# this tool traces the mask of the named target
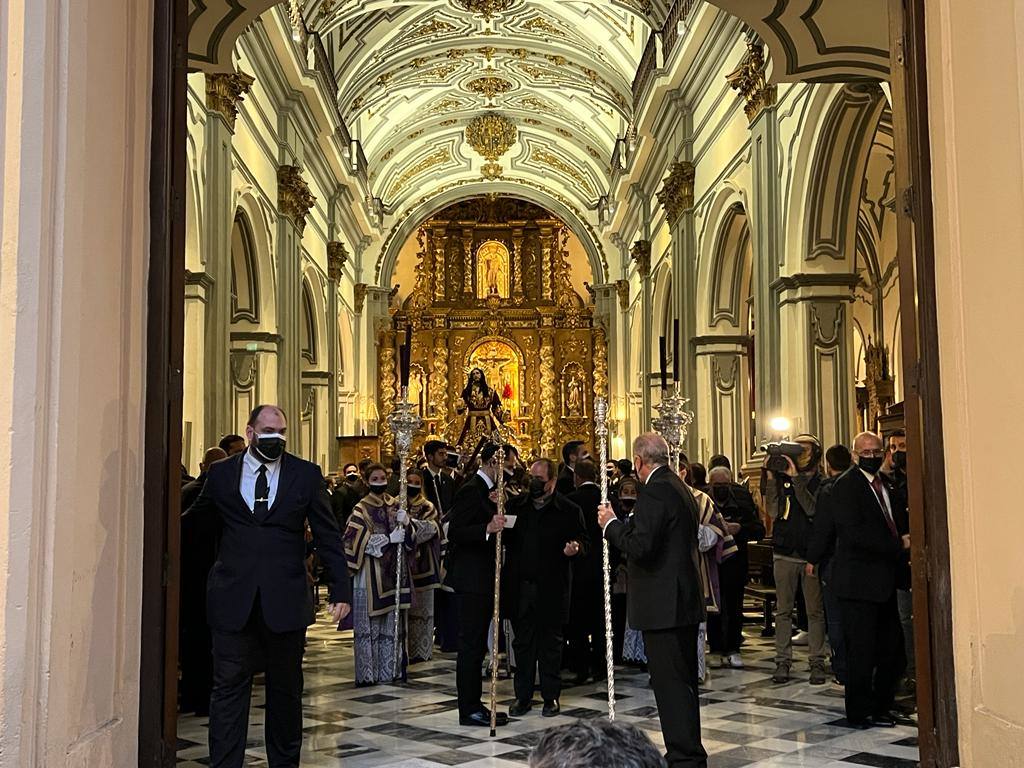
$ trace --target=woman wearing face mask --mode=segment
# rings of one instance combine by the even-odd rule
[[[409,513],[415,527],[414,539],[415,552],[410,561],[410,565],[414,596],[408,613],[409,663],[430,660],[432,655],[434,632],[434,592],[441,584],[441,562],[442,539],[440,519],[436,509],[423,493],[423,477],[421,469],[412,469],[407,472]]]
[[[613,648],[615,664],[621,664],[624,660],[624,648],[626,625],[627,570],[624,556],[614,546],[610,551],[612,578]],[[632,513],[636,503],[639,488],[636,480],[631,477],[622,477],[619,481],[615,498],[618,517],[626,519]],[[638,637],[640,633],[633,633]]]
[[[415,532],[417,524],[406,515],[399,520],[398,500],[385,493],[389,479],[385,468],[377,463],[366,468],[365,477],[370,492],[356,506],[349,519],[344,534],[345,553],[353,579],[353,618],[356,686],[362,686],[391,681],[396,678],[394,619],[397,561],[397,546],[406,547],[403,561],[406,565],[401,584],[401,610],[407,610],[412,602],[408,566],[415,548]],[[404,662],[400,677],[404,678]]]

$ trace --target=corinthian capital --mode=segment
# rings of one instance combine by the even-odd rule
[[[665,179],[661,190],[657,192],[657,197],[665,211],[666,217],[670,225],[674,223],[680,214],[685,210],[693,207],[694,199],[694,189],[695,169],[693,164],[688,162],[674,162],[670,170],[669,176]]]
[[[207,109],[218,113],[223,116],[231,131],[234,131],[239,104],[254,82],[254,78],[242,72],[221,74],[206,74],[205,79]]]
[[[339,241],[332,241],[327,243],[327,256],[328,276],[329,280],[334,281],[340,280],[342,275],[344,266],[348,258],[348,253],[344,244]]]
[[[729,85],[740,93],[745,101],[744,111],[751,123],[763,109],[775,105],[777,87],[766,82],[766,63],[763,46],[760,42],[747,41],[748,52],[736,70],[726,76]]]
[[[290,218],[300,232],[304,229],[306,217],[315,202],[316,198],[311,193],[308,185],[302,177],[302,170],[299,166],[283,165],[278,168],[278,205],[281,213]]]
[[[650,275],[651,263],[651,245],[650,241],[641,239],[634,242],[630,250],[631,259],[636,263],[638,271],[641,277],[645,278]]]

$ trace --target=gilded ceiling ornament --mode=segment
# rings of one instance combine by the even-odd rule
[[[534,126],[539,126],[543,124],[540,120],[533,118],[524,118],[523,123]]]
[[[450,63],[448,64],[440,65],[429,71],[428,76],[441,81],[447,81],[451,74],[455,72],[460,66],[456,63]]]
[[[209,74],[205,75],[206,97],[206,105],[209,110],[215,111],[223,116],[233,133],[240,103],[254,82],[254,78],[242,72],[223,74]]]
[[[736,70],[726,76],[728,84],[743,96],[745,103],[744,109],[749,121],[753,121],[763,109],[774,105],[776,101],[776,86],[766,82],[766,63],[763,46],[759,42],[747,41],[748,52]]]
[[[508,117],[495,113],[486,113],[470,121],[466,128],[465,136],[467,141],[473,149],[490,162],[495,162],[513,146],[517,140],[518,134],[515,124]]]
[[[448,33],[453,31],[457,28],[450,23],[437,19],[432,19],[431,21],[414,29],[410,36],[413,39],[418,39],[427,36]]]
[[[317,198],[312,195],[306,182],[302,177],[302,168],[292,165],[283,165],[278,167],[278,205],[281,212],[291,220],[300,232],[304,229],[306,217]]]
[[[464,84],[464,88],[471,92],[480,94],[491,100],[501,94],[506,93],[514,89],[514,84],[504,78],[493,76],[484,76],[476,78]]]
[[[561,37],[565,36],[565,32],[554,24],[549,20],[541,16],[538,16],[531,19],[524,24],[525,28],[532,31],[539,32]]]
[[[429,111],[432,113],[449,112],[461,107],[461,104],[458,100],[450,98],[444,98],[434,104]]]
[[[491,61],[493,57],[497,50],[494,46],[485,46],[484,47],[478,48],[477,52],[484,56],[487,61]]]
[[[389,84],[393,77],[393,73],[382,73],[376,80],[378,86],[385,87]]]
[[[575,167],[566,162],[558,156],[544,149],[534,149],[530,157],[531,160],[546,166],[563,174],[574,180],[586,194],[593,195],[593,189],[588,179]]]
[[[439,125],[445,127],[451,126],[457,124],[458,120],[454,118],[451,118],[440,121]]]
[[[341,279],[344,266],[348,258],[348,253],[344,243],[337,241],[330,241],[327,245],[328,279],[335,282]]]
[[[447,50],[446,53],[447,58],[463,58],[466,54],[466,50],[453,48]]]
[[[410,180],[416,176],[431,168],[449,161],[451,156],[449,147],[443,147],[425,156],[412,165],[406,168],[396,181],[392,185],[388,197],[393,199],[405,188]]]
[[[481,173],[484,178],[491,181],[495,180],[501,177],[503,173],[503,166],[499,163],[487,162],[481,168]]]
[[[694,187],[695,169],[693,164],[688,162],[674,162],[671,167],[669,175],[665,180],[661,189],[657,193],[657,198],[665,210],[666,218],[670,225],[674,223],[680,214],[687,209],[693,207],[694,201]]]
[[[455,0],[456,4],[466,10],[473,13],[482,15],[485,20],[490,20],[495,13],[500,13],[509,9],[513,4],[515,0]]]

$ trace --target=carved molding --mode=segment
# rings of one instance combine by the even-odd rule
[[[623,312],[629,309],[630,289],[629,280],[621,279],[615,282],[615,288],[618,298],[620,308]]]
[[[657,193],[657,197],[664,209],[667,220],[670,225],[674,224],[680,214],[694,206],[694,192],[695,166],[689,162],[674,162],[671,167],[669,175],[665,180],[661,189]]]
[[[234,131],[239,105],[255,80],[251,75],[240,72],[221,74],[205,74],[206,105],[208,110],[218,113],[224,118],[230,130]]]
[[[337,241],[332,241],[327,244],[328,279],[335,282],[340,280],[343,274],[344,267],[348,259],[349,255],[344,243]]]
[[[316,197],[310,192],[308,184],[302,177],[302,167],[291,165],[283,165],[278,168],[278,205],[281,212],[291,220],[300,232],[304,229],[306,217],[316,201]]]
[[[359,314],[363,311],[368,290],[367,284],[363,283],[357,283],[354,287],[354,308],[356,313]]]
[[[776,102],[777,89],[775,85],[766,82],[766,60],[764,56],[764,46],[759,42],[747,41],[748,51],[737,69],[725,77],[729,85],[740,93],[745,102],[744,110],[749,122],[753,122],[763,109],[773,106]]]
[[[651,262],[651,243],[647,240],[640,239],[635,241],[630,250],[630,257],[636,263],[639,274],[642,278],[646,278],[650,276]]]

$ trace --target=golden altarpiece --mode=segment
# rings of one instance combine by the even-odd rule
[[[396,361],[409,324],[412,332],[409,396],[424,420],[424,430],[417,437],[417,448],[429,436],[444,439],[467,453],[475,448],[481,435],[492,427],[491,414],[505,426],[504,431],[524,456],[556,456],[561,445],[572,438],[592,442],[594,393],[607,391],[607,357],[605,329],[595,325],[592,308],[572,287],[568,247],[569,233],[563,222],[542,207],[514,198],[490,196],[455,203],[421,224],[417,234],[415,286],[379,332],[378,359],[382,449],[388,455],[394,442],[385,425],[396,398]],[[482,374],[486,390],[477,385]]]

